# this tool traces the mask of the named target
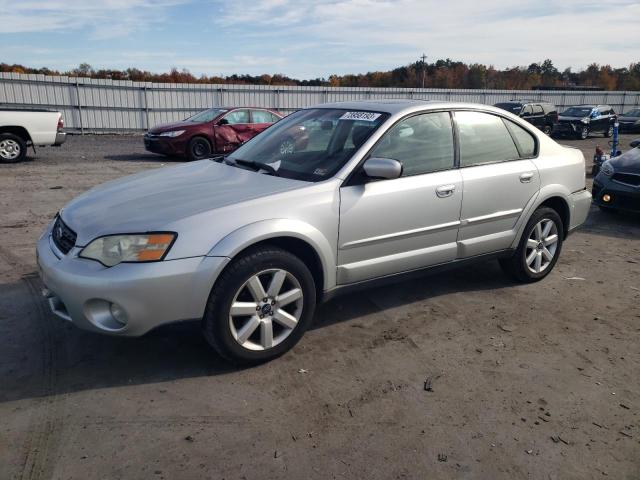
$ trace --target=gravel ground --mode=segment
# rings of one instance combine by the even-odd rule
[[[306,478],[553,479],[640,479],[640,217],[629,215],[607,215],[593,208],[586,225],[568,239],[554,273],[536,285],[517,285],[506,279],[494,262],[339,298],[319,308],[314,326],[295,349],[276,361],[250,369],[234,369],[210,351],[193,323],[165,327],[139,339],[112,338],[83,332],[49,314],[40,296],[34,253],[35,240],[54,213],[75,195],[101,182],[172,162],[144,152],[140,136],[73,136],[63,147],[40,149],[36,156],[19,165],[0,165],[0,431],[0,479],[219,479]],[[597,143],[607,145],[604,138],[565,142],[581,147],[589,160]],[[625,149],[632,137],[623,135]],[[424,390],[428,378],[433,391]]]

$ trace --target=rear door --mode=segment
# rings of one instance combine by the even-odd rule
[[[217,153],[223,153],[230,152],[236,149],[243,143],[251,138],[255,135],[250,120],[250,114],[248,109],[237,109],[228,113],[223,117],[223,121],[214,127],[214,134]]]
[[[518,125],[497,115],[473,111],[457,111],[455,116],[460,152],[460,167],[463,185],[463,199],[458,240],[458,257],[465,258],[509,248],[516,235],[516,224],[529,202],[538,194],[540,183],[538,170],[531,159],[535,157],[537,145],[533,135]]]
[[[370,153],[369,157],[383,157],[396,159],[404,165],[401,178],[375,181],[367,181],[356,173],[355,180],[340,189],[340,217],[338,251],[338,283],[346,284],[455,260],[457,249],[456,245],[462,196],[461,173],[455,166],[454,144],[450,112],[434,112],[417,114],[399,122],[386,133]]]

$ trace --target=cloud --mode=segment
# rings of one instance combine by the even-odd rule
[[[90,32],[92,38],[97,40],[123,36],[146,28],[151,24],[166,21],[166,10],[187,0],[105,0],[97,1],[77,0],[55,1],[30,1],[0,0],[0,8],[3,24],[0,34],[56,32],[71,33],[77,30],[86,29]]]
[[[366,67],[362,53],[366,49],[370,69],[385,68],[410,62],[425,50],[431,59],[448,57],[465,61],[491,64],[501,68],[552,58],[560,66],[583,67],[592,62],[626,65],[632,61],[638,61],[638,37],[632,41],[628,35],[637,29],[640,5],[636,0],[610,0],[606,1],[566,0],[559,2],[548,0],[494,0],[490,1],[464,0],[445,2],[438,0],[236,0],[223,4],[216,20],[219,24],[229,27],[251,24],[256,37],[271,38],[272,43],[278,43],[276,38],[288,38],[288,49],[295,45],[297,39],[301,44],[341,41],[346,44],[334,49],[341,60],[352,57],[355,67]],[[625,32],[616,42],[617,32]]]

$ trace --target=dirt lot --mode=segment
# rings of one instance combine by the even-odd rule
[[[537,285],[516,285],[505,278],[494,262],[337,299],[319,309],[314,327],[291,353],[267,365],[243,370],[230,367],[210,351],[193,323],[164,328],[139,339],[111,338],[84,332],[50,315],[40,297],[34,253],[36,239],[55,212],[77,194],[103,181],[168,164],[164,158],[144,153],[140,137],[72,137],[61,149],[42,149],[28,162],[0,167],[0,479],[260,479],[264,478],[471,479],[639,479],[640,471],[640,217],[604,214],[594,208],[585,226],[569,238],[554,273]],[[597,142],[605,146],[605,139],[594,138],[584,142],[569,142],[581,147],[589,159]],[[433,391],[424,391],[425,379],[430,378]]]

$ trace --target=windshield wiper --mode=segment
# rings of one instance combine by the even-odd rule
[[[234,159],[235,163],[239,165],[253,168],[257,171],[262,169],[266,171],[270,174],[274,176],[279,176],[278,172],[272,165],[265,163],[252,160]]]
[[[218,163],[220,163],[225,159],[226,155],[222,154],[223,155],[215,155],[211,157],[207,158],[211,161],[214,161]]]

